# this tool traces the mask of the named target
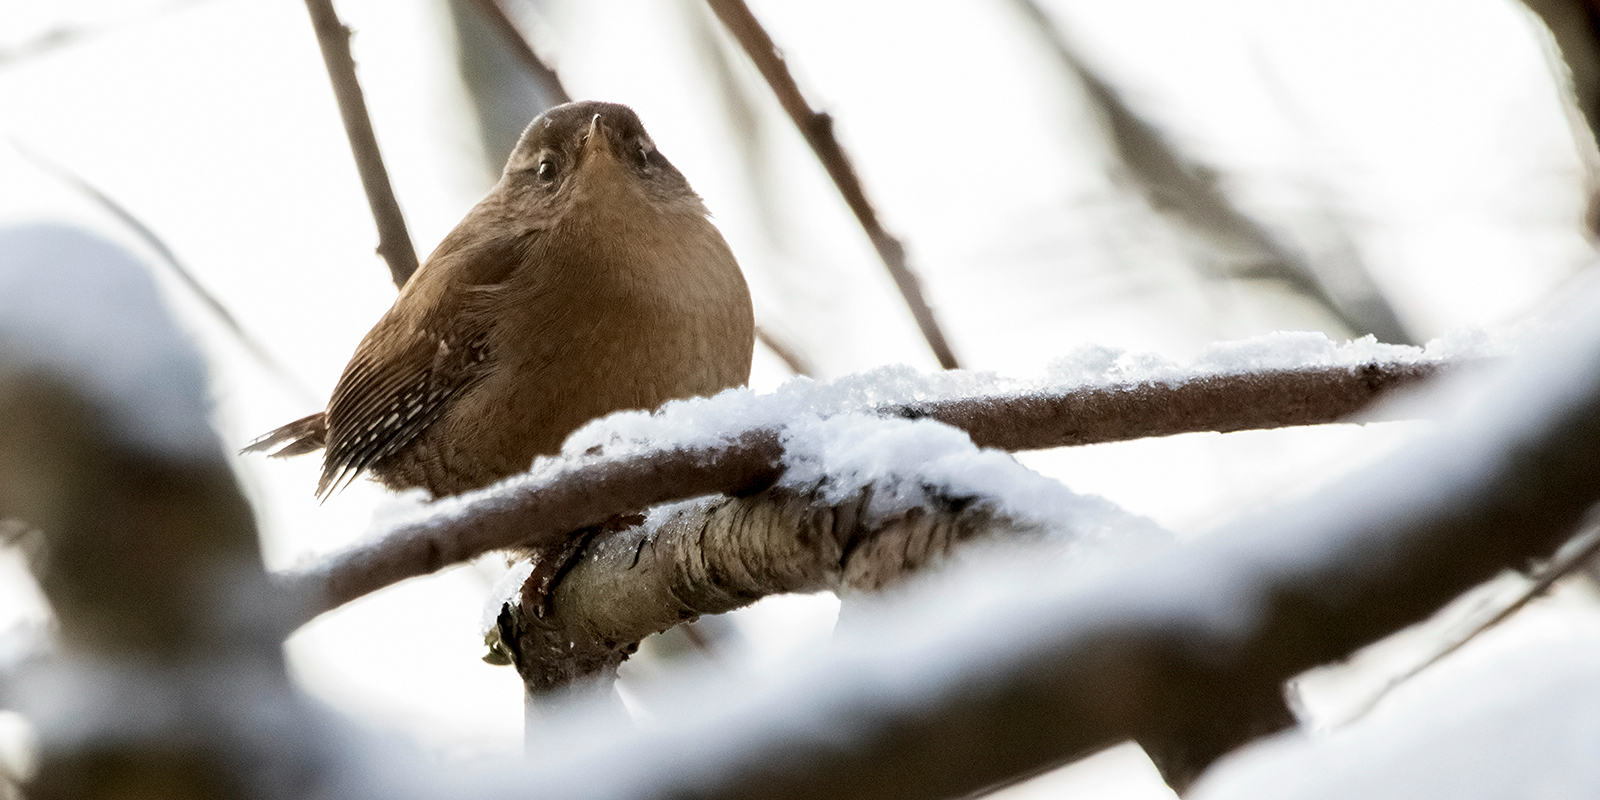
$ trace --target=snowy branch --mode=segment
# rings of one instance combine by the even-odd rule
[[[715,494],[747,494],[773,483],[783,473],[783,430],[771,426],[729,431],[713,443],[664,446],[651,452],[573,459],[442,505],[443,511],[387,533],[304,572],[280,577],[305,597],[308,613],[315,615],[402,580],[432,572],[494,550],[524,545],[543,549],[573,532],[662,503]],[[935,420],[967,432],[977,447],[1020,450],[1099,443],[1201,431],[1232,431],[1336,422],[1363,409],[1383,393],[1412,384],[1438,371],[1440,361],[1401,360],[1390,362],[1283,369],[1055,390],[1036,390],[996,396],[959,397],[882,406],[875,410],[883,416]]]
[[[1600,323],[1591,311],[1571,338],[1497,376],[1490,389],[1430,438],[1265,520],[1245,520],[1199,541],[1087,579],[1052,582],[1023,578],[1014,567],[970,578],[990,596],[941,585],[837,642],[829,655],[758,686],[694,685],[654,729],[607,741],[586,757],[548,761],[518,779],[553,786],[583,776],[585,797],[939,798],[961,796],[1133,738],[1144,744],[1175,786],[1183,786],[1217,756],[1287,722],[1280,693],[1284,680],[1412,624],[1494,574],[1554,552],[1600,495]]]

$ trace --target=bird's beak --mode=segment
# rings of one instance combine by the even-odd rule
[[[583,160],[587,160],[590,153],[603,152],[610,156],[612,148],[599,113],[593,116],[585,134],[582,148]]]

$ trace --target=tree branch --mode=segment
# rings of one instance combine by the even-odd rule
[[[750,497],[722,498],[679,511],[658,527],[639,526],[596,539],[548,599],[527,595],[503,607],[496,632],[532,695],[615,675],[614,671],[645,637],[699,617],[728,612],[773,594],[818,592],[857,593],[878,591],[945,557],[960,542],[979,537],[1004,538],[1041,525],[1007,519],[982,502],[960,502],[930,490],[918,506],[889,516],[872,514],[870,491],[836,504],[781,488]],[[543,617],[532,611],[548,605]]]
[[[607,742],[588,756],[547,764],[519,779],[547,785],[586,775],[586,797],[941,799],[964,795],[1131,738],[1142,743],[1180,788],[1219,755],[1279,725],[1284,680],[1412,624],[1478,583],[1556,549],[1600,497],[1600,327],[1584,323],[1580,343],[1498,375],[1489,393],[1428,439],[1267,519],[1242,522],[1185,546],[1080,582],[1029,581],[1014,570],[986,574],[983,606],[948,591],[927,592],[819,658],[759,686],[700,685],[677,698],[674,715],[652,729]]]
[[[882,227],[848,156],[833,134],[831,115],[812,110],[804,98],[775,44],[742,0],[708,0],[710,7],[750,57],[773,90],[783,108],[817,156],[867,235],[890,274],[925,339],[944,369],[958,369],[959,365],[931,308],[924,297],[918,277],[909,264],[903,244]]]
[[[404,579],[430,573],[488,552],[524,544],[538,549],[572,533],[661,503],[720,493],[746,493],[772,484],[782,472],[781,431],[768,429],[730,431],[727,444],[664,449],[640,456],[598,457],[563,464],[440,504],[441,512],[332,557],[312,569],[278,578],[305,596],[308,614],[318,614]],[[1415,383],[1439,370],[1439,364],[1393,362],[1350,367],[1315,367],[1008,395],[921,402],[875,409],[885,416],[934,419],[968,432],[976,446],[1014,450],[1089,444],[1202,431],[1231,431],[1336,422],[1358,411],[1386,392]]]
[[[404,219],[393,190],[374,133],[349,46],[350,30],[339,20],[330,0],[305,0],[358,170],[379,235],[378,253],[385,259],[396,287],[402,287],[420,265]]]
[[[470,0],[482,16],[499,35],[503,43],[539,85],[540,90],[554,106],[572,101],[557,72],[539,57],[506,10],[501,0]]]

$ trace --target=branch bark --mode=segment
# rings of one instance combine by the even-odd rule
[[[728,612],[773,594],[830,591],[843,594],[872,592],[898,582],[949,554],[960,543],[980,537],[1008,538],[1039,525],[1002,518],[984,504],[929,494],[923,504],[883,519],[869,511],[870,492],[829,505],[815,497],[776,489],[752,497],[722,498],[677,512],[654,530],[641,526],[597,539],[556,588],[542,617],[532,611],[546,599],[527,595],[501,609],[497,634],[531,695],[615,678],[615,671],[645,637],[699,617]]]
[[[750,57],[773,90],[782,107],[815,153],[878,253],[929,346],[944,369],[958,369],[959,365],[931,308],[924,297],[919,279],[909,263],[903,243],[882,227],[848,156],[833,134],[833,122],[830,115],[813,110],[806,101],[777,47],[743,0],[708,0],[710,7]]]
[[[349,44],[351,32],[339,19],[330,0],[305,0],[356,164],[379,235],[378,253],[384,258],[396,286],[401,288],[420,265],[403,216],[392,188],[375,136],[359,82]]]
[[[662,503],[719,493],[747,494],[772,484],[782,473],[781,430],[756,429],[730,433],[731,444],[662,450],[639,457],[600,457],[567,464],[554,472],[518,479],[446,504],[443,514],[395,529],[373,541],[337,555],[307,571],[278,576],[290,590],[303,594],[309,615],[315,615],[402,580],[427,574],[493,550],[525,545],[541,550],[576,531]],[[1382,394],[1415,383],[1439,370],[1438,363],[1372,363],[1359,367],[1317,367],[1044,392],[923,402],[875,409],[881,415],[936,420],[968,432],[978,447],[1021,450],[1099,443],[1201,431],[1232,431],[1336,422],[1366,407]]]

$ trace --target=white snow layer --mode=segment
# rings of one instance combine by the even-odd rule
[[[82,231],[65,226],[40,224],[0,230],[0,368],[13,372],[39,372],[67,380],[81,390],[109,416],[111,424],[133,447],[180,458],[218,457],[217,438],[210,428],[205,369],[194,347],[175,326],[147,269],[121,249]]]
[[[654,451],[727,446],[749,431],[782,429],[786,470],[780,484],[838,501],[872,485],[874,495],[870,513],[882,517],[924,502],[930,490],[949,498],[973,498],[1016,520],[1037,522],[1086,541],[1118,536],[1166,538],[1155,523],[1130,515],[1101,498],[1076,495],[1058,482],[1028,470],[1005,453],[977,449],[965,433],[934,421],[884,418],[870,412],[886,406],[970,397],[1059,393],[1089,386],[1110,386],[1152,381],[1175,382],[1208,375],[1247,373],[1301,367],[1358,366],[1371,363],[1435,363],[1500,355],[1509,349],[1504,337],[1468,330],[1430,342],[1425,348],[1380,344],[1370,336],[1340,344],[1317,332],[1281,332],[1207,347],[1193,363],[1181,364],[1156,356],[1096,346],[1083,347],[1057,362],[1042,379],[1016,379],[978,371],[921,372],[903,365],[887,366],[823,383],[799,376],[767,394],[732,388],[713,397],[669,402],[655,412],[625,411],[593,421],[569,436],[560,458],[538,458],[528,472],[479,491],[428,503],[425,495],[411,493],[381,508],[368,539],[403,526],[446,524],[484,503],[496,504],[555,477],[568,468],[600,457],[617,458]]]

